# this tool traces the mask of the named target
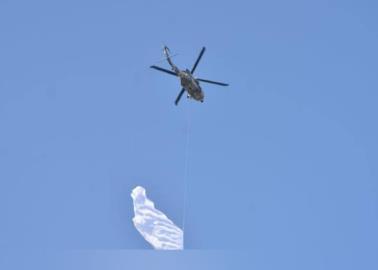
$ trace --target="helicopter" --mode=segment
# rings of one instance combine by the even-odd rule
[[[228,84],[204,79],[196,78],[193,75],[194,72],[206,49],[205,47],[202,48],[198,57],[191,70],[187,69],[181,70],[175,65],[173,63],[171,59],[169,47],[165,46],[164,45],[163,50],[166,59],[171,67],[172,71],[155,65],[149,67],[166,73],[180,78],[182,88],[177,97],[175,101],[175,105],[177,106],[181,98],[185,91],[187,92],[187,98],[191,98],[198,101],[202,103],[204,102],[204,93],[201,87],[199,82],[214,84],[222,86],[228,86]]]

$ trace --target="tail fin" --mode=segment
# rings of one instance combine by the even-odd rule
[[[166,58],[170,58],[170,54],[169,56],[170,52],[169,48],[165,45],[164,44],[163,51],[163,52],[166,57]]]
[[[178,71],[178,69],[173,63],[171,59],[170,52],[169,48],[165,45],[163,49],[163,52],[169,64],[172,68],[172,70],[173,70],[177,73],[176,71]]]

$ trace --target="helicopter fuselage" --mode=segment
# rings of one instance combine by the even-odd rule
[[[178,74],[179,77],[181,82],[181,86],[186,90],[188,94],[187,97],[202,102],[204,101],[204,93],[201,88],[198,81],[192,75],[189,70],[184,70],[186,71],[179,71]]]

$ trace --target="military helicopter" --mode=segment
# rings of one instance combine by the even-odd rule
[[[200,86],[199,82],[203,82],[213,84],[224,86],[228,86],[228,84],[209,80],[197,78],[194,77],[193,74],[198,64],[204,53],[206,48],[203,47],[198,57],[191,70],[187,69],[185,70],[181,70],[176,66],[173,63],[171,59],[169,47],[164,46],[163,50],[165,57],[172,69],[172,71],[163,68],[155,65],[149,66],[152,68],[169,74],[180,78],[182,88],[177,97],[175,101],[175,105],[177,105],[185,91],[187,91],[187,97],[202,102],[204,101],[204,93]]]

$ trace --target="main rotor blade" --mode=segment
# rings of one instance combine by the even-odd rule
[[[179,101],[180,101],[181,98],[185,91],[185,90],[183,87],[180,92],[175,101],[175,105],[177,106]]]
[[[198,81],[199,81],[207,83],[219,85],[223,86],[227,86],[230,85],[225,83],[219,82],[208,80],[197,78],[195,79]]]
[[[158,66],[153,65],[149,67],[166,73],[167,73],[171,75],[177,76],[177,74],[175,72],[162,68]]]
[[[203,47],[193,67],[191,71],[192,75],[193,74],[198,64],[204,53],[206,48],[204,47]]]

